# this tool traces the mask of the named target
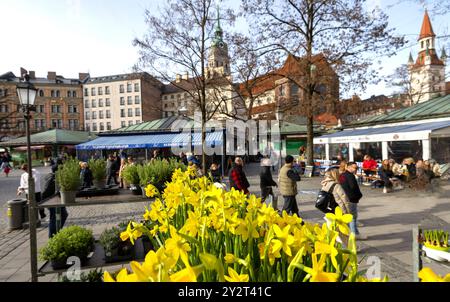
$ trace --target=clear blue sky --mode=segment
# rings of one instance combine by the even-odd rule
[[[0,0],[0,25],[2,41],[2,48],[0,58],[0,74],[11,70],[18,75],[20,67],[36,71],[38,76],[46,76],[47,71],[54,71],[66,77],[77,77],[79,72],[90,72],[92,76],[108,75],[129,72],[138,58],[137,51],[132,45],[132,39],[145,33],[144,8],[155,10],[163,0],[16,0]],[[396,67],[406,62],[410,51],[417,55],[416,41],[423,17],[424,7],[412,3],[403,3],[390,8],[387,12],[390,17],[390,24],[397,29],[398,33],[406,35],[410,42],[410,46],[403,50],[394,59],[379,58],[384,74],[388,74]],[[450,14],[444,16],[431,16],[434,29],[437,35],[449,34]],[[393,92],[382,85],[372,86],[362,95],[367,96],[374,94],[388,94]],[[368,6],[380,5],[384,8],[398,0],[373,0]],[[230,0],[227,5],[237,5],[240,0]],[[236,26],[246,26],[241,21]],[[441,45],[438,40],[439,50]]]

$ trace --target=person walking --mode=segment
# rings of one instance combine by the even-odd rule
[[[265,158],[261,160],[260,182],[261,194],[262,202],[265,202],[267,198],[271,195],[274,202],[275,196],[273,192],[272,186],[278,186],[276,182],[273,179],[271,171],[271,162],[269,158]]]
[[[51,173],[47,174],[44,180],[44,188],[42,192],[42,200],[44,200],[51,197],[57,193],[56,185],[55,180],[56,172],[58,168],[62,163],[62,159],[58,159],[56,163],[51,167]],[[49,230],[48,237],[51,238],[57,233],[56,228],[56,208],[49,208],[50,216],[49,221],[48,232]],[[60,229],[64,226],[66,219],[67,221],[68,213],[66,207],[60,207],[61,217],[61,222]]]
[[[291,155],[287,155],[285,159],[285,164],[280,170],[278,178],[279,186],[279,190],[284,199],[283,211],[285,211],[289,214],[297,214],[297,216],[300,216],[296,198],[297,193],[298,195],[297,182],[301,180],[300,176],[293,168],[293,163],[294,159]]]
[[[209,171],[211,180],[215,183],[222,183],[222,177],[221,173],[219,169],[219,167],[216,163],[212,163]]]
[[[359,233],[358,226],[362,226],[364,225],[358,222],[358,204],[360,200],[364,195],[362,194],[355,176],[358,168],[357,164],[354,162],[348,162],[346,171],[339,176],[339,181],[349,201],[348,206],[349,213],[353,215],[353,219],[349,226],[351,230],[355,235],[357,239],[362,240],[366,240],[368,237]]]
[[[28,197],[28,166],[27,164],[23,164],[20,169],[24,171],[25,172],[21,175],[20,184],[17,190],[17,196],[22,195],[20,194],[25,193]],[[41,189],[40,174],[36,169],[32,169],[32,175],[34,179],[35,185],[35,199],[37,205],[41,202]],[[43,209],[39,209],[39,213],[42,220],[46,217],[45,210]]]
[[[106,172],[107,176],[106,185],[109,186],[111,181],[112,180],[113,180],[115,185],[117,185],[118,184],[115,177],[117,169],[116,166],[116,161],[113,155],[114,154],[110,154],[108,160],[107,159]]]
[[[88,165],[88,163],[84,162],[81,165],[80,177],[82,185],[82,189],[91,188],[91,187],[93,184],[93,175]]]
[[[236,157],[234,167],[231,169],[229,177],[230,185],[230,189],[233,188],[240,191],[244,192],[245,194],[249,194],[248,187],[249,189],[250,185],[245,174],[243,170],[243,161],[240,157]]]
[[[321,191],[330,192],[333,196],[336,203],[342,210],[343,214],[350,214],[350,210],[349,205],[350,201],[340,182],[340,177],[341,173],[339,171],[339,166],[333,166],[328,168],[325,174],[324,180],[321,183],[322,187]]]

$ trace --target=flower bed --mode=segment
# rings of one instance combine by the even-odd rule
[[[297,215],[289,216],[284,212],[281,216],[271,207],[263,203],[254,195],[247,196],[233,189],[227,192],[214,186],[206,177],[200,178],[193,177],[195,172],[189,169],[185,173],[179,169],[174,172],[172,180],[161,195],[153,186],[149,188],[148,195],[155,195],[156,199],[144,215],[145,225],[132,221],[120,238],[133,241],[142,236],[148,236],[156,250],[148,252],[144,263],[130,262],[132,273],[123,268],[113,279],[111,273],[105,272],[104,281],[176,281],[192,281],[209,282],[224,281],[277,282],[328,281],[367,281],[358,270],[358,266],[355,239],[353,234],[349,235],[347,248],[337,240],[351,233],[347,224],[352,215],[343,215],[340,208],[336,208],[335,214],[326,214],[330,223],[321,225],[304,222]]]

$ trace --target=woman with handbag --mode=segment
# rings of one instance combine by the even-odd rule
[[[332,194],[334,198],[335,203],[342,209],[343,214],[351,214],[348,206],[349,200],[346,194],[339,181],[339,177],[340,175],[339,171],[339,167],[335,167],[333,166],[326,171],[324,180],[321,182],[322,188],[321,190]]]

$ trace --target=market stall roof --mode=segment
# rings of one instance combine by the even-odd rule
[[[450,121],[439,121],[441,122],[436,122],[416,124],[402,125],[374,128],[363,128],[351,129],[322,136],[314,139],[314,144],[335,143],[362,142],[393,141],[415,140],[428,139],[431,132],[438,130],[448,130],[450,134]]]
[[[57,129],[47,131],[30,135],[31,145],[55,145],[53,144],[62,145],[75,145],[86,142],[95,137],[95,135],[80,131],[73,131]],[[27,144],[26,136],[25,136],[2,143],[3,146],[11,147],[18,146],[23,146]]]
[[[201,133],[195,133],[191,135],[190,133],[154,133],[156,134],[134,135],[128,135],[102,136],[92,141],[75,146],[77,150],[105,150],[126,149],[149,148],[183,147],[187,145],[191,139],[193,145],[201,145]],[[206,140],[207,145],[213,147],[222,145],[223,137],[223,132],[217,132],[207,133]]]
[[[175,116],[165,118],[151,121],[129,126],[114,130],[106,132],[101,133],[100,136],[121,134],[128,133],[126,134],[135,133],[162,132],[170,132],[174,129],[185,128],[192,128],[194,121],[188,118],[182,118]]]
[[[420,120],[421,120],[445,117],[450,117],[450,93],[449,95],[432,99],[428,101],[414,105],[410,107],[393,111],[387,114],[375,116],[359,121],[352,123],[351,126],[357,127],[362,126],[379,125],[379,124]]]

